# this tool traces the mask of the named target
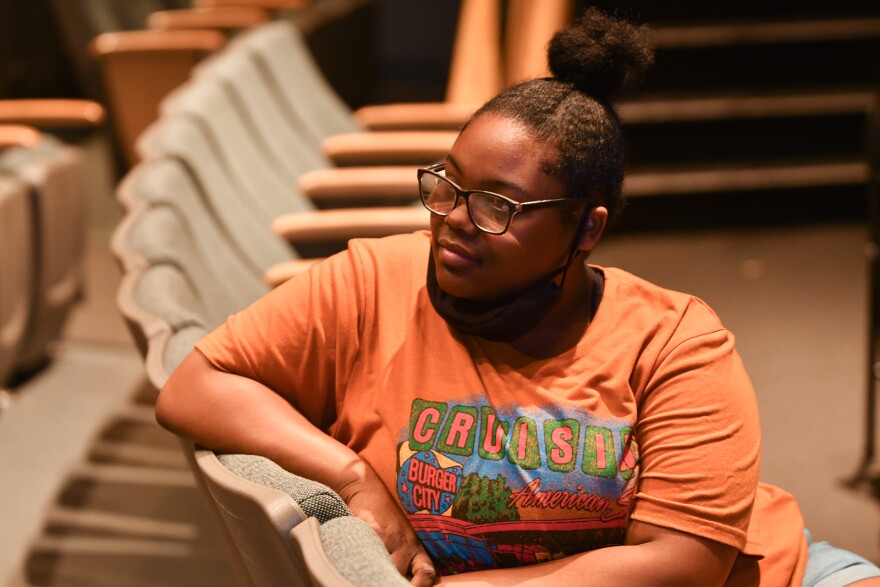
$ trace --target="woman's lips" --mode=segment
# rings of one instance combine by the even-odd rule
[[[455,243],[449,242],[439,242],[437,246],[437,252],[438,262],[451,269],[456,268],[465,268],[472,267],[480,263],[476,256],[465,248]]]

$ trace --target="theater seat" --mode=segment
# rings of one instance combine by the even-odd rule
[[[9,148],[0,153],[0,171],[13,175],[27,185],[31,193],[35,240],[36,270],[32,309],[28,320],[27,335],[17,361],[17,368],[26,371],[39,367],[50,357],[52,344],[59,338],[71,308],[83,293],[83,268],[88,187],[84,153],[78,148],[63,144],[49,137],[45,138],[33,148]]]
[[[240,552],[252,584],[258,586],[312,585],[326,587],[350,586],[377,587],[405,586],[410,584],[396,570],[382,542],[366,522],[350,515],[347,507],[335,493],[318,484],[291,474],[266,459],[245,455],[218,455],[200,448],[194,455],[196,468]]]
[[[156,142],[149,148],[156,154],[163,153],[162,158],[175,160],[183,166],[204,199],[206,205],[227,239],[256,271],[261,272],[275,264],[297,258],[295,252],[280,238],[271,232],[270,223],[274,216],[260,200],[261,194],[253,193],[235,182],[203,128],[192,118],[179,116],[164,118],[143,137],[144,141]],[[151,165],[154,157],[145,162]]]
[[[101,73],[116,131],[128,163],[133,164],[138,160],[133,143],[144,129],[158,117],[158,103],[169,92],[187,79],[193,66],[207,54],[216,50],[224,44],[226,39],[222,33],[215,31],[129,31],[105,33],[94,38],[90,44],[90,53],[100,64]]]
[[[261,280],[262,271],[255,269],[229,239],[211,211],[206,206],[197,186],[180,162],[173,159],[160,159],[142,163],[125,180],[116,194],[128,212],[111,239],[111,250],[125,269],[166,263],[176,266],[187,278],[194,297],[199,301],[204,328],[215,328],[231,314],[268,292]],[[165,295],[161,289],[155,289],[157,296]]]
[[[0,176],[0,277],[0,352],[0,386],[7,383],[13,372],[24,343],[28,319],[33,301],[33,291],[36,268],[34,249],[35,234],[29,190],[25,184],[12,177]]]
[[[267,459],[248,455],[215,455],[212,451],[187,449],[191,465],[229,544],[234,564],[241,572],[246,583],[254,586],[295,584],[331,586],[358,585],[388,586],[409,584],[397,572],[380,539],[366,523],[352,516],[343,501],[333,492],[324,486],[288,473]],[[116,249],[125,272],[118,296],[119,306],[142,345],[148,379],[158,389],[214,321],[196,278],[186,274],[195,252],[157,254],[163,245],[154,242],[152,247]],[[179,233],[172,208],[160,205],[142,207],[131,210],[113,238],[115,242],[133,243],[138,226],[175,248],[185,244],[167,233]]]

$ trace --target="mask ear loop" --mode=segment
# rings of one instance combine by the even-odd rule
[[[551,283],[561,272],[562,276],[560,282],[555,286],[560,289],[564,286],[565,278],[570,267],[578,253],[577,246],[587,222],[590,213],[596,204],[589,204],[579,220],[575,236],[569,251],[566,263],[560,268],[553,272],[549,277]]]

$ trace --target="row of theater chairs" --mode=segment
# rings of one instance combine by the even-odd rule
[[[337,103],[328,108],[339,116],[334,133],[373,129],[430,128],[457,129],[475,108],[509,82],[545,74],[544,48],[551,34],[571,17],[574,0],[553,0],[544,4],[526,0],[465,0],[461,3],[444,103],[383,105],[341,115]],[[147,30],[102,34],[91,41],[91,51],[101,64],[108,101],[129,161],[138,161],[134,140],[157,114],[157,104],[170,89],[183,81],[195,63],[215,52],[239,31],[266,22],[266,13],[250,7],[168,10],[153,13],[146,21]],[[371,0],[312,0],[311,8],[287,13],[283,19],[292,22],[308,36],[327,28],[327,22],[343,16]],[[292,72],[285,72],[283,91],[300,94],[299,86]],[[272,49],[277,57],[285,54]]]
[[[183,160],[210,198],[218,198],[212,205],[243,252],[261,272],[273,268],[267,278],[273,286],[304,266],[298,262],[282,264],[296,256],[280,236],[313,253],[324,253],[328,250],[314,247],[312,241],[326,238],[331,228],[338,237],[362,236],[425,227],[428,214],[414,206],[403,209],[343,210],[306,215],[297,212],[354,203],[353,195],[365,196],[384,203],[417,200],[414,179],[416,164],[426,164],[444,156],[454,139],[455,131],[362,132],[362,122],[333,94],[311,60],[297,28],[288,22],[276,22],[242,34],[198,68],[194,77],[199,83],[187,83],[163,102],[161,124],[154,125],[138,141],[139,156],[149,159],[161,154]],[[341,166],[388,163],[406,163],[390,169],[337,168]],[[279,236],[265,235],[265,226],[274,223]],[[459,125],[468,110],[458,109]],[[413,108],[401,108],[411,115]]]
[[[64,143],[31,127],[18,125],[0,125],[0,386],[21,378],[46,364],[61,333],[72,306],[83,294],[83,269],[87,198],[86,160],[82,149]]]
[[[125,270],[118,297],[120,310],[126,317],[145,356],[146,375],[156,388],[161,388],[169,374],[193,347],[196,341],[218,323],[226,313],[263,292],[259,277],[247,272],[210,217],[184,168],[170,159],[158,159],[141,164],[135,172],[151,182],[157,200],[125,202],[129,212],[117,232],[114,247]],[[246,455],[220,455],[184,443],[184,450],[230,548],[229,553],[245,585],[406,585],[391,563],[381,542],[364,522],[351,516],[344,503],[329,489],[286,472],[265,459]],[[120,198],[132,196],[125,183],[120,191]],[[217,271],[227,273],[221,280]],[[198,239],[193,234],[204,230]]]
[[[125,272],[117,301],[144,356],[149,381],[158,389],[199,338],[223,320],[320,256],[339,248],[346,237],[378,235],[427,226],[428,214],[417,201],[415,167],[443,157],[455,133],[441,131],[426,148],[421,135],[381,135],[379,147],[365,148],[362,127],[317,71],[295,25],[278,20],[241,33],[197,69],[190,79],[162,102],[159,119],[141,136],[137,144],[140,161],[119,185],[118,196],[127,214],[114,235],[112,247]],[[350,515],[344,503],[331,490],[290,474],[265,459],[246,455],[221,455],[189,445],[185,450],[215,509],[245,578],[252,584],[381,585],[407,584],[394,568],[380,540],[367,525]],[[341,167],[341,164],[399,162],[392,172],[408,185],[392,198],[410,202],[402,207],[381,206],[353,209],[318,209],[339,204],[338,195],[385,194],[389,169]],[[329,171],[344,175],[327,182],[309,175]],[[271,271],[281,265],[295,268],[277,279]],[[327,140],[337,137],[344,145],[328,150]],[[303,252],[318,239],[325,242],[324,248]],[[366,178],[372,189],[354,190]],[[388,204],[388,197],[374,199],[373,204]]]

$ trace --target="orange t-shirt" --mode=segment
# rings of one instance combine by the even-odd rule
[[[303,415],[367,460],[395,496],[442,573],[530,564],[623,542],[628,518],[671,528],[731,545],[748,555],[740,558],[729,583],[775,585],[799,585],[806,558],[802,519],[791,495],[758,483],[760,432],[754,391],[734,347],[734,339],[702,300],[658,287],[618,269],[594,267],[606,277],[601,305],[578,345],[558,356],[540,360],[519,353],[510,346],[455,332],[432,308],[425,286],[429,248],[427,232],[351,242],[347,251],[320,263],[231,318],[196,346],[217,368],[256,379],[286,397]]]

